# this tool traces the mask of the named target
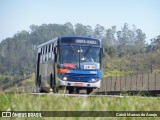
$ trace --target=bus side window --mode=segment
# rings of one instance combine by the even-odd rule
[[[54,44],[52,44],[52,51],[54,51]]]
[[[44,49],[40,48],[40,63],[42,63],[42,58],[43,50]]]
[[[41,56],[43,54],[42,47],[41,49]]]
[[[44,63],[45,59],[45,47],[43,47],[43,55],[42,60]]]
[[[47,45],[46,47],[46,54],[47,52]]]
[[[48,52],[50,53],[51,44],[50,43]]]
[[[43,47],[43,55],[45,52],[45,47]]]
[[[52,43],[52,49],[51,50],[52,54],[51,59],[54,60],[54,51],[53,53],[54,49],[54,43]]]

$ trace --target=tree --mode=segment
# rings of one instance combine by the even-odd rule
[[[98,24],[95,26],[94,33],[95,37],[100,38],[98,39],[103,39],[104,37],[105,28],[102,26]]]
[[[152,39],[151,40],[151,46],[150,46],[152,50],[155,50],[160,49],[160,35]]]
[[[129,27],[127,23],[125,23],[124,26],[123,26],[121,31],[117,31],[117,39],[118,43],[117,50],[118,50],[120,55],[130,54],[129,55],[135,54],[140,52],[144,52],[145,48],[145,43],[146,35],[141,31],[143,30],[138,29],[137,30],[135,26],[133,26],[133,29],[129,29]]]
[[[77,23],[75,26],[75,35],[82,36],[88,36],[87,33],[88,30],[87,27],[82,25],[83,24]]]
[[[74,26],[69,22],[68,22],[64,24],[43,24],[39,26],[35,25],[31,25],[30,28],[30,32],[24,30],[16,33],[12,38],[7,38],[0,43],[0,73],[7,73],[15,75],[22,75],[29,74],[35,70],[35,59],[36,55],[35,50],[35,46],[59,36],[70,36],[74,35],[83,36],[93,36],[102,39],[102,44],[109,56],[103,59],[109,60],[107,59],[118,55],[121,56],[131,55],[139,53],[144,51],[145,45],[145,41],[146,35],[141,31],[143,30],[138,29],[134,26],[133,25],[133,29],[130,29],[128,24],[126,22],[123,26],[119,31],[116,30],[116,26],[112,26],[111,28],[105,29],[106,28],[98,24],[97,24],[93,30],[91,26],[78,23]],[[156,38],[152,39],[151,47],[158,49],[160,48],[160,35]]]
[[[103,46],[105,46],[105,50],[108,54],[108,55],[112,56],[118,53],[116,53],[117,41],[115,37],[116,31],[116,26],[111,26],[113,27],[106,30],[106,35],[103,42]]]
[[[136,52],[141,52],[141,53],[145,51],[145,41],[146,37],[145,33],[142,32],[142,30],[138,29],[135,31],[136,36],[135,34],[135,39],[134,43],[135,49],[138,51]]]
[[[65,23],[64,25],[66,33],[63,34],[71,35],[75,35],[74,29],[73,25],[69,22]]]

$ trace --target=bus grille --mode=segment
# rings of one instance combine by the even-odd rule
[[[88,82],[93,78],[95,78],[95,75],[87,74],[83,75],[75,74],[69,74],[68,76],[67,74],[68,81],[72,81],[81,82]]]

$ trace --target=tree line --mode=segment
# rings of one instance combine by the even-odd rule
[[[151,40],[151,44],[146,44],[146,35],[142,30],[138,28],[134,25],[130,28],[128,24],[126,22],[121,28],[121,30],[117,30],[117,26],[113,26],[107,29],[105,27],[98,24],[93,29],[91,26],[78,23],[77,24],[73,26],[70,22],[68,22],[64,24],[43,24],[39,26],[37,25],[31,25],[29,31],[24,30],[16,33],[13,37],[4,39],[0,44],[0,73],[3,74],[16,75],[20,75],[31,74],[35,69],[36,60],[35,59],[36,54],[35,52],[36,46],[42,43],[52,39],[59,36],[94,36],[94,37],[102,39],[103,46],[105,49],[106,54],[112,58],[113,57],[122,57],[127,55],[129,56],[134,55],[140,53],[149,52],[155,50],[160,49],[160,35],[152,39]]]

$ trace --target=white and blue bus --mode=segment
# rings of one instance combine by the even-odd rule
[[[69,94],[78,94],[80,90],[81,90],[85,89],[89,95],[94,89],[100,88],[100,83],[102,78],[101,65],[102,47],[101,40],[99,39],[94,38],[90,37],[78,37],[72,36],[74,37],[58,37],[46,42],[42,44],[37,47],[37,55],[36,76],[36,85],[40,90],[40,92],[50,92],[51,89],[55,92],[56,92],[60,89],[64,88],[68,90]]]

